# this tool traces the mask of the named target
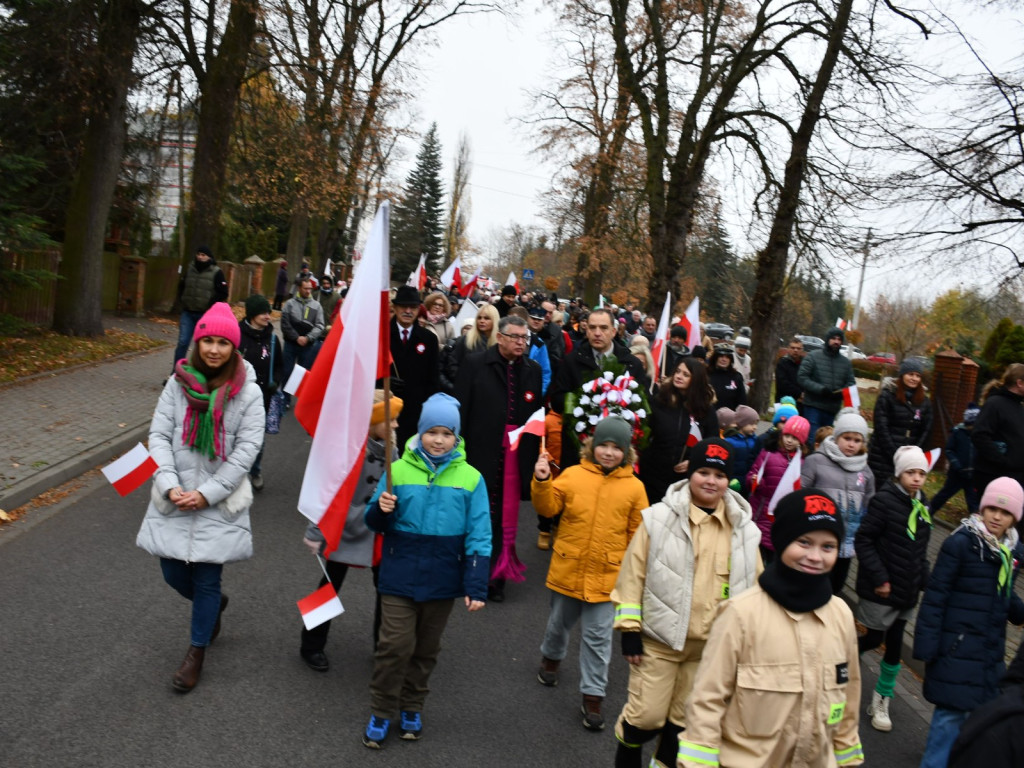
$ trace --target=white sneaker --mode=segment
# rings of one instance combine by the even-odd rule
[[[876,691],[874,691],[866,713],[871,717],[871,726],[877,730],[884,732],[888,732],[892,730],[892,724],[889,712],[889,706],[891,701],[891,697],[884,697]]]

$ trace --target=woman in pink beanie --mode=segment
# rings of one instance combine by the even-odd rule
[[[158,466],[147,511],[137,538],[137,545],[160,559],[164,580],[191,603],[191,641],[186,657],[171,681],[175,690],[189,692],[198,682],[207,648],[220,631],[220,616],[229,600],[221,591],[222,564],[248,558],[253,553],[248,509],[253,497],[247,474],[263,442],[265,419],[264,401],[252,367],[236,350],[240,340],[239,324],[227,303],[214,304],[197,322],[193,338],[196,343],[189,360],[179,360],[161,395],[150,427],[149,451]]]
[[[1024,511],[1024,490],[1016,480],[1002,476],[989,483],[982,496],[980,511],[963,520],[960,527],[944,541],[928,583],[915,626],[914,657],[927,662],[923,696],[935,706],[921,768],[945,767],[953,743],[970,712],[999,695],[999,682],[1004,670],[1006,623],[1024,624],[1024,601],[1013,591],[1024,553],[1013,521],[1019,521]]]

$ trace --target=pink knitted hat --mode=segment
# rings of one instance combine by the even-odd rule
[[[1008,477],[1000,477],[989,483],[985,490],[980,503],[980,510],[990,506],[1005,510],[1011,513],[1017,522],[1021,521],[1024,510],[1024,490],[1016,480]]]
[[[240,343],[240,334],[239,323],[229,305],[223,301],[214,304],[200,319],[196,325],[192,340],[197,341],[202,338],[212,336],[223,337],[232,343],[236,349]]]
[[[810,429],[810,423],[806,418],[799,416],[791,416],[785,422],[782,431],[783,434],[793,435],[800,443],[805,443],[809,437]]]

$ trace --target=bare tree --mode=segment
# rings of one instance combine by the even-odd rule
[[[456,150],[445,235],[445,259],[449,262],[465,250],[466,231],[468,227],[470,208],[470,200],[466,193],[472,168],[470,142],[467,135],[461,134]]]

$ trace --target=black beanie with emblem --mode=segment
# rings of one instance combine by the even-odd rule
[[[689,462],[688,471],[690,477],[697,470],[701,468],[708,468],[720,470],[731,478],[733,473],[733,450],[728,442],[719,438],[709,438],[699,442],[688,450],[686,456]]]
[[[815,488],[799,489],[788,494],[780,500],[774,512],[775,519],[771,529],[771,542],[776,552],[781,553],[792,542],[806,533],[817,530],[824,530],[834,533],[839,543],[843,541],[845,528],[841,515],[833,499],[824,491]]]

